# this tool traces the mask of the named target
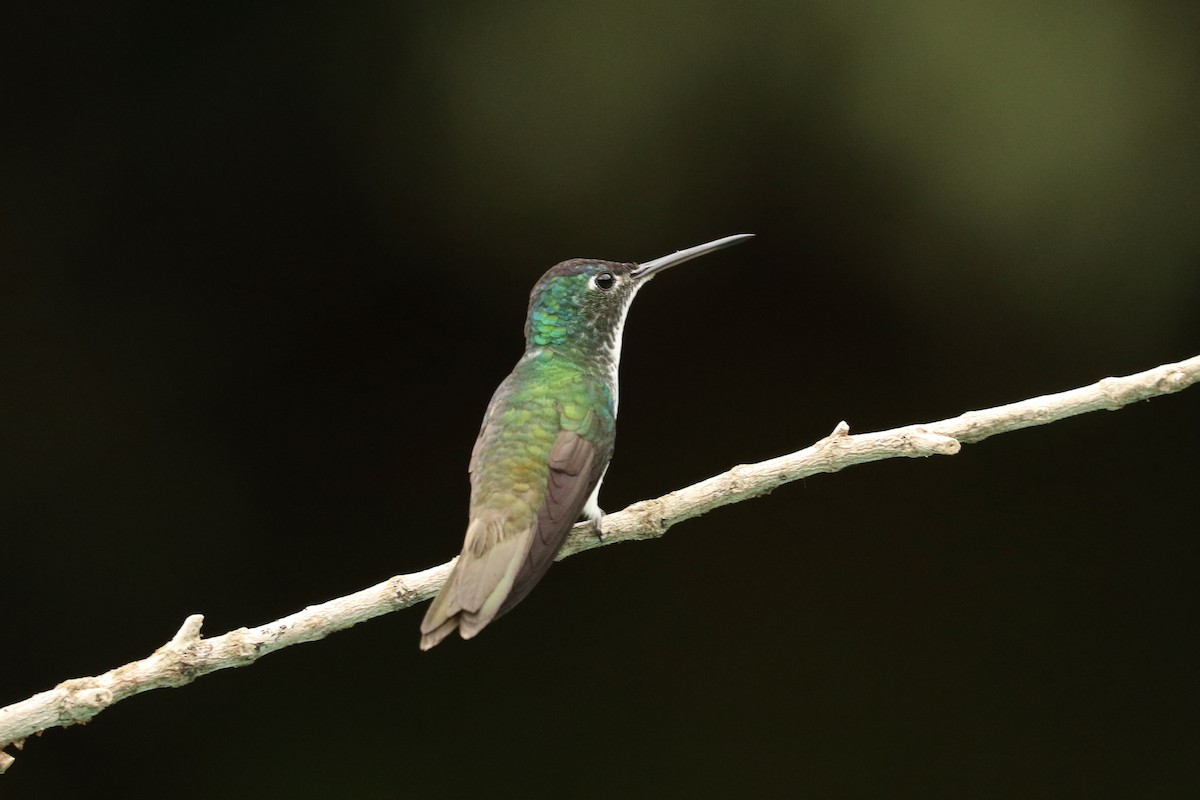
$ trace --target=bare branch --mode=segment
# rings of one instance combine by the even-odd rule
[[[963,443],[974,443],[996,434],[1047,423],[1096,410],[1115,410],[1132,403],[1181,390],[1200,380],[1200,356],[1121,378],[1107,378],[1088,386],[930,423],[853,436],[844,422],[811,447],[767,461],[742,466],[656,499],[639,502],[605,517],[605,539],[597,540],[589,522],[577,525],[557,558],[621,541],[661,537],[672,525],[713,509],[770,492],[783,484],[816,474],[834,472],[852,465],[890,458],[956,454]],[[319,604],[255,628],[240,628],[209,639],[201,638],[202,615],[189,616],[172,639],[149,656],[97,676],[67,680],[52,689],[0,709],[0,774],[15,760],[5,748],[21,749],[26,737],[48,729],[83,723],[118,701],[151,689],[186,685],[198,677],[222,669],[245,666],[280,648],[318,640],[358,623],[423,601],[435,595],[453,566],[453,561],[423,571],[396,577],[350,595]]]

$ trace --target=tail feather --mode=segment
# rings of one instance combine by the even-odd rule
[[[428,633],[423,632],[420,643],[420,649],[426,651],[437,645],[458,627],[458,620],[456,616],[446,620]],[[422,629],[424,632],[424,625]]]
[[[510,593],[520,567],[528,551],[533,531],[499,531],[504,526],[477,519],[470,524],[462,553],[441,591],[431,605],[421,625],[421,649],[428,650],[439,643],[457,628],[463,639],[471,639],[497,617]],[[481,537],[487,536],[487,544],[481,546]]]

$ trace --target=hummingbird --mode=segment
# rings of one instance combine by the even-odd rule
[[[525,353],[490,399],[470,460],[471,493],[467,531],[460,556],[421,624],[421,650],[429,650],[457,629],[468,640],[523,599],[546,573],[574,523],[585,516],[602,536],[602,512],[597,503],[600,486],[613,454],[618,400],[618,370],[625,318],[635,294],[654,276],[668,268],[753,237],[739,233],[643,263],[623,263],[592,259],[571,259],[555,265],[542,276],[531,292],[525,327]]]

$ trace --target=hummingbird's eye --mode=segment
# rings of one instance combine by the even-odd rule
[[[609,272],[602,272],[594,277],[593,281],[595,286],[600,289],[606,291],[612,288],[615,284],[616,280],[613,274]]]

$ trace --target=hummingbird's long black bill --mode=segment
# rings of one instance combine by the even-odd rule
[[[661,270],[668,268],[692,259],[739,243],[753,237],[753,234],[736,234],[703,244],[684,249],[670,255],[658,258],[641,264],[630,273],[635,279],[648,279]]]

